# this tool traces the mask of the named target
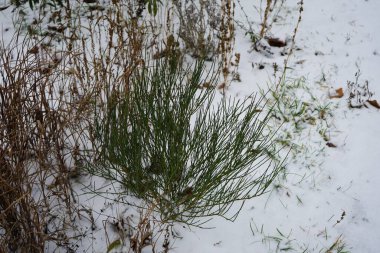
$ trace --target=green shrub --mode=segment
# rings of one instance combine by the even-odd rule
[[[99,152],[95,162],[88,166],[91,173],[119,182],[127,189],[128,194],[144,200],[159,213],[163,222],[172,221],[183,222],[190,225],[201,225],[201,217],[209,217],[217,215],[233,220],[241,210],[227,213],[235,201],[250,199],[264,193],[281,168],[280,164],[270,160],[272,142],[271,135],[264,133],[269,114],[259,118],[262,99],[251,98],[241,101],[224,98],[217,106],[213,105],[215,89],[200,89],[201,85],[215,86],[216,77],[211,72],[207,72],[203,61],[199,61],[191,66],[184,66],[183,62],[166,59],[154,61],[154,67],[143,67],[135,72],[130,81],[130,87],[124,96],[110,96],[105,110],[96,109],[94,134],[95,147]]]

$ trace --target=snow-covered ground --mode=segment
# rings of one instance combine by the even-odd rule
[[[319,142],[321,148],[325,147],[323,154],[319,154],[317,164],[311,165],[311,159],[302,162],[304,153],[297,154],[298,163],[289,165],[287,178],[278,182],[278,189],[267,195],[246,203],[241,215],[234,224],[217,218],[213,224],[216,228],[212,230],[195,230],[184,233],[184,239],[176,242],[176,252],[280,252],[288,250],[298,252],[327,252],[340,238],[345,244],[344,250],[352,252],[379,252],[380,218],[378,214],[380,207],[379,188],[376,186],[380,178],[379,162],[380,152],[380,110],[368,104],[368,108],[355,109],[349,108],[347,100],[349,96],[347,81],[355,81],[355,73],[360,70],[359,84],[369,81],[369,90],[374,93],[372,99],[380,102],[380,73],[377,69],[380,65],[379,47],[380,43],[380,19],[378,12],[380,5],[379,1],[305,1],[302,19],[296,38],[296,50],[290,60],[287,77],[294,78],[305,77],[307,86],[319,97],[322,103],[333,105],[329,141],[338,147],[327,147],[325,142]],[[240,67],[242,83],[234,83],[230,91],[239,95],[248,94],[258,85],[262,86],[272,78],[273,73],[272,62],[276,62],[280,67],[284,59],[274,50],[274,56],[269,58],[259,53],[249,51],[249,42],[242,35],[236,39],[236,49],[242,56]],[[298,17],[297,6],[287,1],[285,10],[280,13],[279,22],[272,27],[271,32],[273,36],[284,39],[291,34]],[[342,87],[345,94],[342,98],[329,98],[331,91]],[[313,136],[318,135],[316,131],[298,141],[304,143],[313,141]],[[245,1],[245,13],[254,13],[249,1]],[[252,68],[252,63],[261,63],[265,69]],[[255,234],[251,234],[250,223]]]
[[[311,95],[317,98],[315,102],[328,112],[327,118],[305,126],[297,133],[292,133],[291,142],[302,147],[290,153],[286,172],[277,180],[269,193],[246,202],[237,220],[232,222],[217,217],[206,225],[213,229],[187,228],[177,223],[174,227],[178,238],[171,240],[172,252],[203,252],[207,253],[254,252],[363,252],[374,253],[379,252],[380,232],[380,190],[376,186],[380,179],[380,110],[366,102],[362,108],[350,108],[348,101],[350,93],[346,81],[355,81],[355,74],[360,70],[358,82],[361,86],[368,79],[368,90],[374,93],[370,100],[380,102],[380,5],[380,0],[307,0],[303,5],[302,19],[296,35],[295,49],[289,60],[286,76],[290,80],[303,78],[303,86],[295,90],[293,99],[309,103]],[[252,43],[241,28],[237,26],[235,51],[241,54],[239,70],[242,82],[233,82],[226,93],[241,98],[275,83],[273,63],[277,64],[281,71],[286,55],[282,57],[281,52],[287,52],[288,48],[272,48],[272,56],[252,49]],[[78,252],[105,252],[107,246],[104,221],[113,221],[101,209],[123,216],[133,211],[115,208],[102,199],[79,195],[83,205],[94,210],[93,216],[98,228],[93,234],[78,242]],[[268,34],[286,41],[291,37],[299,15],[299,3],[288,0],[284,5]],[[5,40],[11,26],[10,10],[0,11],[0,29]],[[244,11],[251,21],[257,21],[258,14],[251,0],[240,0]],[[242,22],[248,22],[237,4],[235,17]],[[343,98],[331,98],[335,90],[343,88]],[[284,125],[291,131],[295,129],[293,125]],[[325,130],[323,139],[320,129]]]
[[[380,150],[380,110],[370,105],[366,108],[354,109],[348,107],[348,95],[347,81],[355,81],[355,73],[360,70],[359,83],[363,84],[365,80],[369,80],[369,90],[374,93],[372,99],[380,101],[380,72],[376,70],[380,65],[379,47],[380,43],[380,19],[377,12],[380,8],[380,3],[376,1],[326,1],[305,1],[302,19],[296,38],[296,50],[290,60],[288,76],[294,78],[305,77],[307,86],[314,90],[318,89],[323,92],[313,91],[325,103],[334,103],[330,142],[336,144],[336,148],[325,148],[324,155],[317,157],[319,163],[308,168],[309,160],[302,166],[302,161],[288,167],[289,173],[286,180],[279,182],[279,188],[272,193],[247,203],[243,212],[235,223],[215,219],[213,230],[198,230],[186,233],[183,240],[176,243],[178,252],[277,252],[293,249],[297,252],[327,252],[340,237],[346,245],[345,250],[352,252],[379,252],[380,220],[378,213],[380,206],[379,190],[376,186],[380,178],[379,162]],[[249,93],[257,85],[265,85],[265,78],[270,79],[273,73],[272,62],[276,62],[281,66],[284,58],[277,53],[271,59],[256,53],[248,53],[249,43],[243,36],[237,38],[236,50],[242,54],[242,61],[240,67],[242,83],[234,84],[230,91],[239,94]],[[280,12],[284,19],[273,26],[271,33],[276,37],[285,38],[290,35],[298,17],[297,7],[287,1],[286,6],[289,11]],[[343,88],[344,97],[329,99],[329,90]],[[250,2],[245,1],[245,13],[254,13],[254,8],[249,9]],[[261,63],[266,67],[262,70],[252,68],[252,63]],[[309,142],[317,132],[311,132]],[[304,154],[300,153],[298,159],[302,160]],[[253,225],[253,237],[249,224]],[[327,145],[320,142],[321,147]],[[300,141],[305,143],[305,138]]]

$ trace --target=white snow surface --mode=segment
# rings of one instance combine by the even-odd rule
[[[354,81],[356,72],[360,69],[359,83],[368,80],[370,89],[374,94],[372,99],[380,102],[380,0],[308,0],[304,2],[302,18],[295,41],[296,49],[290,59],[287,74],[288,79],[304,77],[306,84],[314,94],[324,102],[333,104],[329,142],[336,144],[335,148],[327,147],[325,142],[318,140],[313,145],[324,150],[310,159],[304,159],[305,153],[301,152],[294,157],[290,156],[286,179],[278,179],[272,191],[260,197],[246,202],[238,218],[233,222],[217,217],[205,225],[213,229],[188,228],[176,223],[174,228],[181,238],[172,239],[170,252],[203,253],[287,252],[327,252],[339,238],[346,244],[344,250],[356,253],[373,253],[380,252],[380,190],[377,186],[380,181],[380,110],[367,104],[368,108],[353,109],[348,106],[347,81]],[[242,82],[233,82],[227,91],[231,95],[242,98],[274,82],[272,63],[276,62],[281,69],[285,56],[279,55],[284,49],[273,48],[271,57],[251,49],[251,43],[242,28],[237,28],[235,51],[241,54],[239,70]],[[79,200],[85,206],[93,209],[97,228],[91,235],[79,241],[77,252],[105,252],[108,244],[103,225],[108,216],[126,215],[133,212],[130,207],[125,213],[122,205],[107,205],[104,199],[80,195]],[[286,1],[278,21],[270,30],[270,35],[284,39],[291,37],[298,18],[298,6],[296,1]],[[6,39],[10,32],[5,30],[11,27],[11,13],[9,9],[0,12],[0,28],[2,36]],[[241,0],[243,7],[249,18],[257,19],[257,12],[253,6],[255,1]],[[343,87],[344,98],[329,98],[329,90],[334,90]],[[295,141],[312,142],[318,134],[312,129],[308,134]],[[246,22],[238,5],[235,10],[237,19]],[[104,180],[97,178],[92,180],[98,185],[105,184]],[[259,69],[256,64],[262,64],[265,69]],[[48,248],[46,252],[54,252],[53,248]],[[78,185],[78,194],[82,190]],[[86,230],[86,221],[82,227]],[[148,248],[143,252],[150,252]],[[108,230],[109,236],[113,234]]]
[[[335,130],[330,140],[338,147],[324,149],[324,155],[318,158],[319,164],[309,170],[301,165],[288,166],[288,179],[278,191],[247,202],[239,218],[233,223],[216,218],[211,225],[216,228],[208,230],[197,229],[183,233],[184,239],[176,241],[174,252],[281,252],[291,248],[296,252],[327,252],[339,236],[344,240],[346,252],[379,252],[380,229],[380,203],[378,183],[380,179],[380,110],[370,106],[368,109],[352,109],[347,106],[347,81],[354,81],[356,72],[360,69],[361,73],[359,81],[369,80],[369,89],[376,94],[372,98],[380,101],[380,57],[378,52],[380,45],[380,17],[377,13],[380,9],[380,2],[372,0],[364,1],[344,1],[312,0],[305,1],[302,19],[296,38],[296,50],[290,60],[287,76],[295,78],[303,76],[311,89],[318,89],[321,76],[325,77],[325,88],[335,89],[342,88],[346,93],[342,99],[330,99],[337,107],[333,112],[333,125]],[[236,40],[236,51],[241,52],[242,58],[239,70],[242,79],[242,83],[233,83],[230,92],[240,96],[249,94],[259,86],[264,87],[266,83],[273,82],[272,61],[282,66],[284,58],[275,53],[271,58],[250,50],[250,45],[243,33]],[[285,39],[291,34],[298,17],[297,6],[286,1],[289,12],[282,13],[285,20],[285,25],[274,25],[271,30],[273,36]],[[255,13],[250,1],[243,1],[245,13]],[[262,70],[251,66],[259,62],[266,67]],[[263,235],[282,238],[279,245],[276,240],[269,239]],[[328,100],[328,90],[322,90],[322,97]],[[258,229],[253,225],[254,237],[249,225],[255,224]],[[299,183],[303,175],[309,178]],[[344,211],[344,219],[337,223]],[[279,231],[285,236],[280,237]],[[298,196],[302,203],[296,200]]]

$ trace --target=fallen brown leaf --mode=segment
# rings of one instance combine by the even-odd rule
[[[367,100],[369,104],[379,109],[380,109],[380,105],[379,104],[377,101],[378,100]]]
[[[338,147],[334,144],[330,142],[328,142],[325,144],[329,147],[335,148]]]
[[[283,41],[278,38],[267,38],[268,44],[273,47],[285,47],[287,45],[285,41]]]
[[[339,98],[343,97],[344,94],[343,89],[344,88],[339,88],[335,90],[336,94],[328,96],[331,98]]]

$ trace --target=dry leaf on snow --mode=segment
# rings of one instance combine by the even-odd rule
[[[379,104],[377,101],[378,100],[367,100],[369,104],[379,109],[380,109],[380,105]]]
[[[335,94],[332,95],[331,93],[329,97],[332,98],[339,98],[343,97],[344,94],[343,89],[344,88],[339,88],[335,90]]]
[[[284,47],[288,44],[286,42],[278,38],[267,38],[267,41],[270,46],[275,47]]]
[[[325,144],[329,147],[335,148],[338,147],[334,144],[330,142],[328,142]]]

